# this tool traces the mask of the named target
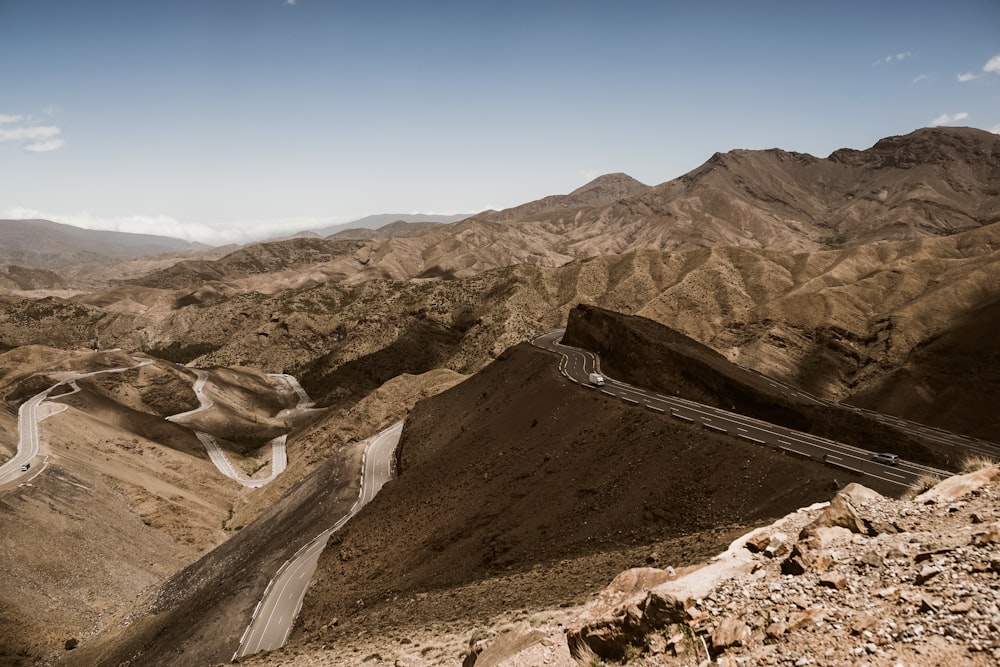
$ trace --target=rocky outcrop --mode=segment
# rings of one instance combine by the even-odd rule
[[[647,568],[625,571],[594,599],[565,630],[567,649],[577,661],[612,660],[636,665],[695,664],[710,659],[719,664],[855,665],[861,663],[923,665],[952,664],[991,665],[1000,659],[1000,644],[995,631],[1000,622],[1000,466],[952,478],[912,500],[890,500],[860,485],[848,485],[828,503],[806,508],[740,538],[710,563],[680,572]],[[574,664],[565,660],[548,664]]]

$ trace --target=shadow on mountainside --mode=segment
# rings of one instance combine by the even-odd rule
[[[408,418],[399,450],[400,473],[327,548],[303,608],[298,639],[310,642],[329,642],[362,630],[389,637],[405,638],[408,626],[426,627],[438,621],[469,624],[509,608],[557,606],[571,600],[581,601],[624,568],[643,564],[653,550],[660,562],[677,565],[700,561],[727,543],[736,527],[753,524],[828,497],[834,487],[852,480],[841,471],[723,436],[624,403],[568,382],[557,370],[558,358],[524,343],[505,352],[487,368],[452,389],[417,404]],[[460,586],[472,586],[476,595],[457,595]]]
[[[357,401],[392,378],[403,373],[419,374],[442,366],[460,343],[463,332],[454,328],[450,328],[428,319],[417,319],[409,322],[404,330],[392,343],[381,349],[335,367],[335,353],[327,354],[308,365],[300,374],[299,380],[304,389],[321,405]]]
[[[964,454],[953,447],[922,440],[902,433],[870,417],[829,402],[819,404],[801,395],[793,388],[774,384],[766,377],[732,363],[713,350],[665,326],[642,317],[626,315],[587,305],[579,305],[570,312],[564,343],[600,354],[602,367],[614,378],[666,394],[671,394],[873,451],[893,452],[908,460],[936,467],[957,470]]]
[[[969,313],[940,336],[915,349],[903,364],[873,385],[860,391],[845,402],[850,404],[895,415],[946,429],[959,429],[967,435],[1000,443],[1000,417],[996,409],[1000,379],[1000,338],[996,335],[1000,326],[1000,300],[995,300]]]

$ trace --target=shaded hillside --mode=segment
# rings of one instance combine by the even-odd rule
[[[44,269],[34,269],[11,265],[12,266],[0,267],[0,289],[29,290],[39,290],[62,289],[67,287],[66,279],[52,271]]]
[[[899,367],[848,399],[848,403],[945,428],[952,428],[968,435],[995,440],[1000,439],[1000,417],[995,409],[1000,378],[1000,338],[996,335],[1000,327],[1000,301],[994,301],[964,315],[941,335],[917,347]]]
[[[801,395],[792,388],[775,385],[763,376],[731,363],[718,353],[667,327],[642,317],[625,315],[590,306],[579,305],[570,312],[563,343],[600,353],[602,366],[612,377],[632,384],[729,410],[769,422],[843,442],[871,451],[893,452],[909,460],[941,468],[956,469],[964,457],[962,452],[903,434],[867,416],[828,402],[819,403]]]
[[[695,561],[724,542],[727,529],[786,512],[830,494],[836,470],[730,439],[580,388],[557,373],[557,357],[523,344],[505,352],[486,369],[452,389],[417,404],[407,420],[399,450],[399,474],[325,551],[301,612],[302,630],[293,635],[293,641],[335,645],[340,636],[353,636],[361,629],[393,638],[407,637],[407,628],[453,619],[478,619],[511,606],[530,608],[584,598],[624,566],[641,563],[653,549],[666,562],[677,564]],[[475,583],[475,596],[456,597],[447,590]]]
[[[43,220],[0,220],[0,265],[13,264],[29,268],[59,269],[70,265],[102,262],[112,258],[136,257],[189,250],[204,246],[168,237],[118,232],[89,230]]]

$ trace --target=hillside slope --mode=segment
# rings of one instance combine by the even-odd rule
[[[670,562],[692,562],[718,547],[732,528],[777,515],[830,493],[837,470],[715,435],[662,415],[632,407],[571,383],[558,374],[556,357],[523,344],[505,352],[487,368],[452,389],[417,404],[407,420],[399,452],[399,474],[325,551],[302,610],[301,625],[286,653],[337,643],[362,631],[398,641],[416,628],[486,618],[508,607],[532,609],[567,600],[582,600],[622,565],[641,563],[653,551]]]
[[[288,370],[303,379],[311,396],[326,403],[356,399],[361,387],[374,388],[401,370],[417,374],[441,366],[463,373],[473,372],[510,345],[563,323],[570,309],[581,302],[643,316],[666,325],[716,350],[731,361],[837,401],[876,385],[883,376],[918,362],[913,355],[933,340],[958,344],[968,338],[941,337],[1000,296],[1000,223],[963,233],[904,242],[859,245],[831,251],[795,254],[743,247],[713,248],[674,253],[643,251],[592,258],[553,268],[522,265],[489,271],[467,279],[410,281],[371,280],[357,285],[330,282],[268,294],[250,292],[225,295],[209,284],[183,307],[175,305],[192,293],[186,289],[117,293],[121,301],[109,302],[110,294],[75,301],[0,297],[0,345],[10,347],[38,342],[60,347],[89,346],[97,330],[103,345],[143,350],[178,361],[209,365],[252,365],[274,371]],[[978,390],[983,410],[996,389],[976,382],[975,356],[964,355],[963,365],[945,380],[954,391],[938,393],[939,424],[961,432],[974,424],[948,409]],[[1000,439],[1000,433],[989,419],[976,423],[974,436]],[[143,310],[136,299],[152,304],[159,303]]]
[[[678,178],[653,187],[642,186],[621,173],[600,178],[593,184],[616,183],[618,188],[593,187],[598,196],[587,197],[588,185],[572,195],[550,197],[500,212],[488,212],[412,239],[391,241],[375,253],[379,260],[417,276],[431,270],[434,275],[463,276],[514,263],[557,267],[571,260],[643,249],[673,251],[722,246],[741,246],[798,252],[875,242],[921,239],[975,229],[1000,221],[1000,136],[971,128],[925,128],[903,136],[885,138],[866,150],[842,149],[825,158],[779,150],[737,150],[713,155],[705,164]]]

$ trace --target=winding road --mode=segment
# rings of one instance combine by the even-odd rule
[[[32,478],[45,469],[45,463],[41,468],[21,470],[25,464],[33,464],[40,453],[41,445],[39,422],[54,413],[47,401],[51,392],[61,386],[71,385],[72,391],[77,391],[76,380],[107,373],[119,373],[153,363],[151,359],[135,358],[136,366],[114,368],[84,373],[68,372],[62,380],[24,402],[20,407],[18,413],[18,426],[19,438],[17,452],[9,461],[0,466],[0,487],[19,481],[23,478]]]
[[[195,431],[196,436],[206,449],[211,461],[222,474],[251,489],[259,488],[272,481],[287,468],[286,434],[271,439],[271,472],[267,477],[251,478],[239,470],[230,460],[213,435],[199,431]],[[192,417],[212,408],[214,403],[204,390],[209,377],[206,371],[199,369],[190,369],[195,375],[195,381],[192,388],[199,401],[198,407],[188,411],[169,416],[167,420],[179,423],[188,421]],[[297,406],[282,411],[282,413],[293,411],[322,411],[326,408],[313,408],[314,404],[294,376],[286,374],[268,374],[298,396]]]
[[[282,647],[287,640],[322,552],[330,536],[344,525],[368,503],[391,477],[394,451],[402,432],[403,422],[400,421],[385,429],[370,439],[364,451],[359,497],[350,510],[328,529],[319,534],[282,565],[269,583],[233,656],[233,660],[262,651],[270,651]]]
[[[925,474],[943,478],[952,474],[948,471],[901,460],[898,466],[888,466],[872,461],[873,452],[825,438],[775,425],[764,421],[676,397],[657,393],[609,378],[604,372],[605,384],[602,388],[591,385],[587,379],[590,372],[601,373],[599,357],[592,352],[561,344],[564,329],[557,329],[541,335],[532,340],[533,345],[560,355],[559,371],[573,382],[636,406],[674,417],[679,420],[699,425],[707,430],[814,459],[831,466],[862,474],[898,487],[908,487]],[[908,433],[970,448],[970,443],[977,446],[973,449],[1000,459],[1000,447],[981,441],[973,441],[962,436],[897,418],[870,412],[876,418]],[[847,409],[859,410],[820,399],[795,388],[774,381],[775,386],[782,386],[796,395],[819,404],[828,404]]]

